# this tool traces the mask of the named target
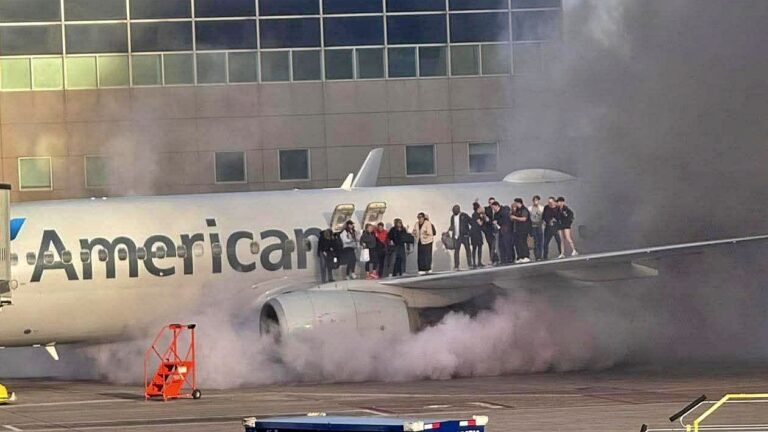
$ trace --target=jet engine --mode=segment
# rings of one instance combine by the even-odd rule
[[[281,294],[268,300],[262,307],[260,317],[260,329],[262,334],[271,334],[277,338],[301,331],[314,331],[322,329],[346,331],[355,330],[361,334],[380,333],[408,333],[413,328],[406,302],[400,297],[388,294],[364,292],[346,291],[302,290]]]

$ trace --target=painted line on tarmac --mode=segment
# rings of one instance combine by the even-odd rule
[[[4,428],[11,431],[16,432],[23,432],[23,429],[21,429],[12,425],[3,425]]]
[[[123,399],[100,399],[98,400],[68,401],[36,403],[17,403],[10,405],[6,405],[0,406],[0,409],[4,409],[8,410],[16,408],[33,407],[55,406],[78,405],[97,404],[116,403],[137,402],[133,400]]]

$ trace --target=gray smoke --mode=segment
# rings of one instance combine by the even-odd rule
[[[764,210],[768,157],[768,3],[763,0],[566,0],[563,43],[541,47],[542,71],[513,77],[514,106],[508,123],[515,150],[509,170],[534,166],[552,167],[573,173],[588,185],[589,201],[573,203],[579,224],[587,226],[580,240],[587,250],[604,250],[768,232]],[[630,364],[659,365],[680,362],[741,362],[767,359],[768,347],[765,246],[726,248],[722,253],[682,257],[662,264],[662,278],[595,287],[575,286],[546,289],[523,288],[497,300],[492,308],[475,316],[451,312],[437,325],[411,336],[374,337],[335,333],[298,336],[278,346],[258,335],[254,310],[244,310],[238,298],[221,299],[191,315],[200,325],[200,385],[211,388],[280,382],[445,379],[460,376],[594,369]],[[64,361],[55,365],[36,352],[38,366],[54,375],[72,377],[104,377],[123,382],[137,382],[146,341],[65,351]],[[580,208],[597,208],[600,220],[579,220]]]

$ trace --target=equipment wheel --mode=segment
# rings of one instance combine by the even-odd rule
[[[201,398],[202,397],[202,393],[201,390],[197,389],[194,389],[192,393],[192,398],[196,400]]]

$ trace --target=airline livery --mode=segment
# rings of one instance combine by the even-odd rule
[[[447,229],[451,207],[458,202],[466,212],[474,199],[491,196],[510,201],[514,197],[564,195],[579,203],[577,179],[556,171],[536,169],[517,171],[496,183],[376,187],[382,151],[372,150],[357,176],[350,175],[339,189],[73,200],[14,204],[8,213],[8,191],[3,189],[0,219],[7,227],[0,235],[0,346],[44,346],[56,358],[55,344],[118,341],[140,334],[144,326],[169,319],[185,320],[184,315],[208,301],[211,290],[229,290],[250,295],[258,306],[262,331],[278,332],[283,336],[324,326],[340,326],[361,331],[416,331],[422,326],[420,311],[457,305],[491,290],[514,289],[540,275],[554,276],[566,282],[595,283],[656,276],[654,261],[672,255],[748,241],[767,240],[768,235],[586,255],[564,259],[459,272],[438,271],[450,269],[450,255],[439,247],[435,249],[436,274],[371,281],[357,280],[320,284],[316,240],[322,229],[337,228],[351,218],[360,225],[401,218],[412,225],[418,212],[427,212],[440,231]],[[592,220],[588,208],[582,208],[578,220]]]

